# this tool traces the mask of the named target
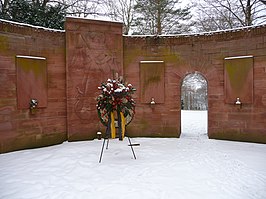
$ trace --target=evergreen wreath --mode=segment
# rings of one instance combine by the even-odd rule
[[[102,92],[97,98],[97,110],[99,118],[103,125],[107,126],[109,117],[110,117],[111,112],[115,112],[115,111],[123,113],[126,120],[126,125],[128,125],[132,120],[134,116],[135,112],[135,103],[132,97],[132,95],[136,90],[131,84],[127,84],[127,86],[126,87],[125,83],[121,80],[117,79],[112,79],[114,80],[109,79],[105,82],[102,83],[100,87],[97,88]]]

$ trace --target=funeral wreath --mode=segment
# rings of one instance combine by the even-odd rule
[[[135,113],[135,103],[132,97],[132,95],[136,90],[131,84],[127,84],[122,81],[123,80],[115,79],[108,79],[107,81],[102,83],[97,89],[101,90],[101,94],[97,97],[97,109],[98,115],[103,125],[107,126],[108,124],[108,120],[111,116],[111,114],[115,112],[120,113],[122,113],[125,118],[125,125],[129,124],[133,118]]]

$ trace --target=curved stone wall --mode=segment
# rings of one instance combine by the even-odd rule
[[[129,129],[131,134],[137,136],[164,136],[180,137],[180,88],[183,78],[189,73],[197,71],[204,75],[208,82],[208,134],[209,138],[223,139],[266,143],[266,108],[265,104],[266,82],[266,26],[250,27],[225,31],[190,35],[170,36],[124,36],[124,74],[127,80],[136,84],[138,92],[137,99],[138,103],[135,121]],[[145,88],[141,84],[141,63],[144,61],[164,61],[164,76],[164,90],[160,90],[160,95],[164,95],[165,102],[156,104],[153,108],[149,103],[141,103],[141,91]],[[233,81],[240,81],[238,77],[243,77],[242,83],[236,92],[241,94],[241,89],[247,85],[251,88],[247,94],[253,98],[252,102],[247,101],[244,96],[241,108],[235,105],[235,101],[226,102],[226,93],[228,89],[228,84],[233,84],[233,82],[226,83],[225,78],[227,74],[225,67],[228,60],[234,60],[233,68],[240,67],[238,72],[232,76]],[[247,75],[241,68],[246,59],[251,57],[249,69],[249,78],[245,79]]]
[[[60,143],[66,140],[67,135],[66,132],[66,85],[65,52],[65,32],[48,29],[0,20],[0,111],[0,152],[5,152],[22,149],[40,147]],[[42,88],[44,93],[47,93],[47,96],[43,96],[44,102],[39,97],[40,106],[34,114],[31,113],[29,108],[23,108],[18,105],[17,90],[19,85],[22,90],[21,97],[28,97],[23,85],[32,80],[32,89],[35,85],[34,81],[42,80],[34,76],[33,70],[30,70],[31,65],[27,65],[24,72],[33,78],[19,80],[17,60],[18,56],[23,57],[27,57],[27,60],[36,60],[35,58],[46,59],[46,68],[43,70],[36,69],[37,73],[46,73],[47,79],[47,86]]]
[[[93,139],[96,135],[96,131],[100,130],[104,132],[105,130],[98,120],[95,105],[95,99],[98,93],[97,86],[115,73],[123,74],[124,78],[138,89],[134,97],[137,105],[134,121],[128,126],[128,131],[131,136],[180,137],[180,94],[182,79],[188,74],[196,71],[202,74],[208,81],[208,134],[210,138],[257,142],[266,143],[266,25],[216,32],[187,35],[155,36],[122,36],[122,23],[108,22],[75,18],[66,18],[66,31],[60,31],[0,20],[0,153],[22,149],[51,145],[67,141]],[[42,101],[42,106],[37,108],[33,114],[29,108],[21,108],[18,104],[17,88],[20,92],[19,97],[23,96],[23,78],[18,78],[18,67],[24,64],[17,59],[21,56],[37,63],[34,59],[39,58],[47,60],[38,67],[45,66],[47,84],[47,101]],[[245,90],[241,107],[234,105],[234,93],[241,95]],[[24,67],[23,72],[31,77],[31,82],[36,78],[28,67]],[[153,97],[156,105],[152,107],[149,101]],[[240,77],[245,77],[238,81],[234,81]],[[241,70],[242,64],[247,69]],[[43,85],[40,81],[37,85]]]

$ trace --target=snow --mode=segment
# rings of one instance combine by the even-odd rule
[[[164,63],[164,61],[140,61],[140,63]]]
[[[99,13],[100,14],[95,15],[91,14],[93,15],[89,15],[85,17],[71,16],[65,16],[70,19],[72,18],[73,19],[87,19],[92,21],[96,21],[107,22],[119,24],[123,24],[123,22],[119,20],[116,21],[109,18],[109,17]]]
[[[15,57],[20,58],[31,59],[35,59],[46,60],[46,58],[44,57],[28,56],[18,55]]]
[[[253,55],[248,55],[246,56],[242,56],[228,57],[224,58],[225,60],[236,59],[249,58],[253,58]]]
[[[180,137],[183,138],[195,138],[199,139],[205,138],[203,139],[208,139],[207,132],[207,128],[208,112],[206,111],[196,111],[185,110],[181,111],[181,132],[182,132]]]
[[[63,198],[68,199],[85,199],[89,198],[98,199],[133,199],[137,198],[144,199],[196,199],[200,198],[209,199],[263,199],[266,195],[266,145],[262,144],[215,140],[208,139],[206,133],[207,111],[182,111],[182,134],[180,139],[174,138],[131,138],[132,143],[140,143],[139,147],[134,147],[137,158],[135,161],[126,138],[124,141],[110,140],[109,149],[104,151],[102,163],[98,163],[101,148],[103,141],[99,140],[76,142],[65,142],[59,145],[29,150],[0,154],[0,199],[42,199],[46,198],[53,199]]]
[[[216,35],[232,32],[249,31],[250,31],[253,29],[263,28],[266,27],[266,24],[262,24],[260,25],[254,25],[242,27],[235,28],[222,30],[218,30],[206,32],[194,32],[190,33],[174,34],[170,34],[152,35],[153,34],[145,35],[122,35],[125,37],[141,38],[156,37],[164,37],[173,38],[186,37],[190,37],[207,36]]]
[[[23,26],[32,28],[41,29],[46,31],[55,32],[63,32],[64,34],[65,30],[53,29],[40,26],[37,26],[24,23],[12,21],[1,19],[0,18],[0,22],[9,23],[19,27]]]

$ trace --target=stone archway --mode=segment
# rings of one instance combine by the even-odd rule
[[[208,122],[208,86],[206,78],[199,72],[195,71],[195,72],[187,74],[182,80],[181,89],[181,117],[180,115],[181,121],[181,137],[207,137]]]

